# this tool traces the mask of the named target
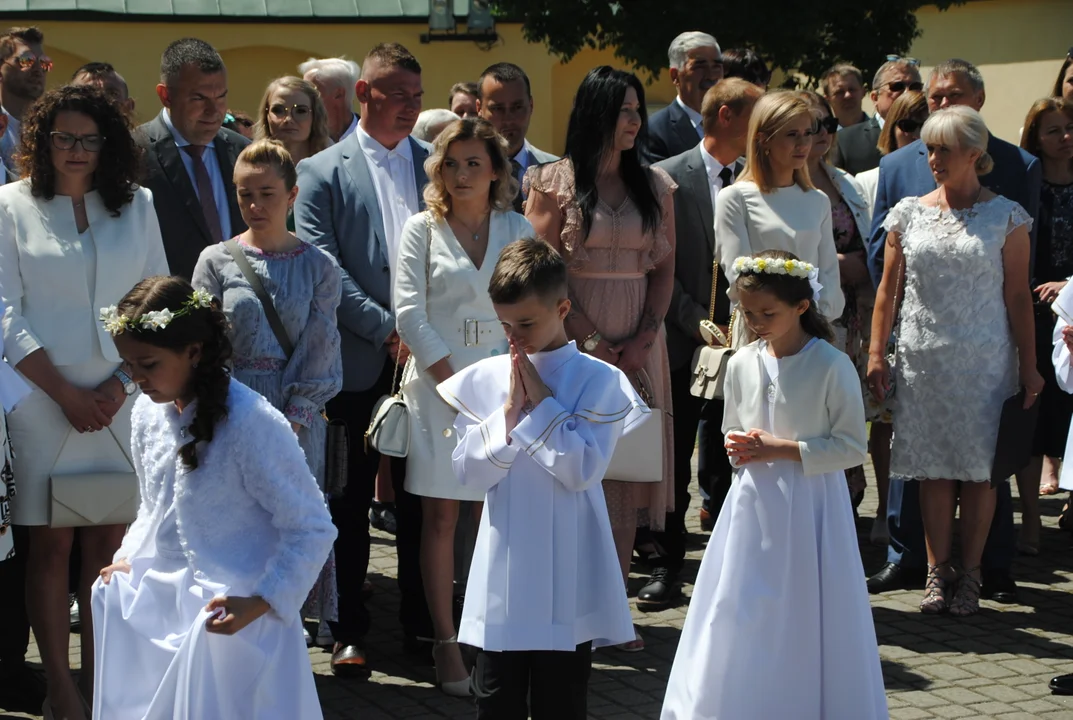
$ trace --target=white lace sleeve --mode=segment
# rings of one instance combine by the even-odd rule
[[[901,200],[890,210],[884,220],[883,225],[884,229],[889,232],[896,232],[900,234],[904,234],[908,227],[914,208],[918,202],[918,198],[910,197]]]
[[[1010,214],[1006,231],[1007,236],[1021,226],[1026,226],[1026,230],[1031,231],[1034,220],[1024,208],[1018,203],[1011,201],[1011,205]]]

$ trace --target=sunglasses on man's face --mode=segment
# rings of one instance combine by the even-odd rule
[[[47,56],[37,56],[30,52],[25,52],[17,56],[11,58],[11,65],[18,68],[21,71],[29,71],[36,63],[40,66],[43,72],[48,73],[53,69],[53,60]]]
[[[907,89],[916,92],[921,92],[923,89],[923,83],[918,81],[911,82],[897,81],[895,82],[889,83],[885,86],[893,93],[901,93],[906,91]]]
[[[905,134],[914,134],[918,133],[924,123],[919,120],[911,118],[904,118],[896,122],[896,127]]]
[[[822,119],[817,119],[813,132],[815,133],[824,128],[829,134],[833,134],[837,132],[839,125],[838,119],[833,116],[829,116]]]

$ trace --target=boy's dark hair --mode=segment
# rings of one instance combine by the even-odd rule
[[[567,297],[567,266],[558,252],[543,240],[531,238],[514,241],[504,248],[497,261],[488,288],[489,295],[494,304],[515,304],[530,295],[536,295],[542,300],[556,301]]]
[[[228,322],[216,298],[210,308],[201,307],[174,319],[165,329],[141,331],[131,330],[137,341],[176,352],[180,352],[194,344],[201,343],[201,356],[191,378],[192,388],[198,404],[189,428],[191,440],[179,449],[179,455],[184,466],[190,471],[198,467],[197,443],[212,441],[216,424],[225,417],[230,377],[229,363],[232,355],[232,347],[228,335]],[[130,318],[137,318],[148,312],[167,309],[176,312],[192,297],[193,288],[188,281],[179,277],[156,276],[142,280],[120,300],[117,306],[119,313]]]
[[[735,287],[738,291],[757,292],[767,292],[786,304],[793,306],[804,300],[809,301],[809,306],[801,316],[801,325],[807,334],[833,343],[834,333],[826,318],[821,315],[813,298],[813,291],[808,279],[785,274],[744,271],[735,279]],[[800,259],[792,253],[780,250],[766,250],[751,256],[755,258],[762,258],[778,262]]]

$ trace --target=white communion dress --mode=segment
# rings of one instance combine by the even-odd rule
[[[191,420],[187,411],[180,416],[171,405],[148,409],[166,415],[168,421],[146,456],[138,452],[139,414],[149,400],[142,398],[134,412],[136,466],[163,469],[141,487],[156,490],[149,503],[144,496],[138,518],[120,552],[134,546],[131,573],[114,573],[108,585],[98,579],[92,594],[96,663],[93,717],[117,720],[320,720],[322,714],[296,607],[328,553],[334,533],[327,515],[308,513],[307,498],[324,504],[293,436],[270,434],[264,442],[276,444],[267,463],[278,466],[277,475],[289,479],[300,491],[264,502],[264,527],[247,527],[247,534],[267,541],[275,528],[278,542],[288,542],[284,529],[302,524],[297,515],[281,522],[278,503],[307,512],[307,538],[292,548],[310,556],[300,561],[298,573],[286,574],[277,549],[267,567],[260,563],[263,574],[294,577],[300,593],[290,593],[269,612],[232,636],[209,633],[205,626],[211,615],[204,608],[215,595],[248,596],[263,594],[271,605],[276,598],[263,580],[252,580],[250,575],[212,571],[213,580],[195,566],[195,561],[210,567],[214,560],[197,555],[199,519],[191,518],[190,490],[205,494],[217,492],[214,488],[196,488],[197,480],[220,482],[220,472],[199,477],[213,458],[205,457],[197,471],[181,472],[176,483],[177,447],[186,442],[176,424]],[[222,554],[233,553],[235,564],[251,561],[246,548],[227,542],[216,550]],[[219,517],[216,522],[246,526],[241,507],[233,518]],[[243,414],[229,402],[230,416],[220,424],[246,425],[234,416]],[[230,395],[253,393],[232,380]],[[141,537],[138,532],[148,516],[154,528]],[[226,440],[219,431],[209,448]],[[250,468],[250,472],[269,472],[265,465]],[[261,502],[265,495],[251,490],[254,501]],[[280,445],[289,461],[279,462]]]
[[[866,443],[864,412],[859,380],[850,358],[824,341],[813,339],[800,353],[775,360],[759,341],[739,350],[728,366],[723,433],[763,428],[778,437],[797,439],[803,461],[753,462],[740,468],[715,526],[698,575],[671,673],[661,720],[879,720],[888,718],[879,654],[843,470],[863,462]]]

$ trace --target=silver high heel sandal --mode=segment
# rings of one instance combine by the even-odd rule
[[[472,696],[471,678],[467,677],[461,680],[449,681],[441,680],[440,673],[440,666],[436,659],[437,651],[443,648],[453,645],[458,646],[457,634],[443,641],[432,639],[433,647],[432,653],[435,664],[436,676],[436,683],[443,693],[451,697],[463,698]]]

